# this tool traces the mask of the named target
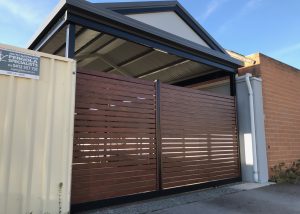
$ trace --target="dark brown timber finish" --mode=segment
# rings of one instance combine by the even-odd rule
[[[163,189],[214,181],[239,177],[239,161],[234,97],[220,95],[182,87],[161,84],[161,115],[162,157],[162,181]]]
[[[76,106],[74,144],[73,170],[72,181],[72,204],[94,201],[120,196],[152,191],[156,191],[156,159],[155,136],[155,86],[153,82],[126,78],[119,76],[109,75],[98,72],[82,72],[77,72]]]
[[[73,157],[72,192],[71,201],[73,205],[102,200],[141,193],[159,191],[178,187],[224,180],[239,177],[239,164],[234,97],[219,95],[186,88],[98,72],[80,70],[77,74],[74,145]]]

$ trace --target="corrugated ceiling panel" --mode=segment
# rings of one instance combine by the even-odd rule
[[[128,66],[125,66],[125,68],[128,72],[129,70],[131,75],[135,77],[142,74],[150,71],[154,69],[157,69],[163,66],[174,62],[180,59],[179,57],[172,55],[168,55],[168,54],[156,51],[155,53],[148,56]]]
[[[148,76],[142,79],[154,80],[158,79],[162,81],[163,82],[167,83],[179,81],[183,79],[185,79],[189,77],[193,77],[197,75],[201,76],[201,75],[205,74],[211,70],[212,68],[208,66],[199,64],[192,61],[188,61],[190,62],[185,63],[169,69]]]

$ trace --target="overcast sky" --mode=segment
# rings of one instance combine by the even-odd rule
[[[180,0],[180,2],[198,21],[224,48],[246,55],[258,52],[263,53],[300,69],[300,0]],[[59,1],[60,0],[44,0],[40,1],[34,0],[0,0],[0,24],[1,28],[0,35],[0,43],[15,45],[21,47],[25,47],[32,36]],[[113,0],[109,1],[93,0],[93,2],[117,2]]]

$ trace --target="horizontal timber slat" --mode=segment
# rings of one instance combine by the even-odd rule
[[[89,133],[83,132],[85,133],[79,132],[75,132],[74,135],[75,138],[108,138],[119,137],[128,138],[132,137],[149,138],[154,138],[154,134],[150,133],[125,133],[121,132],[115,133],[103,133],[105,132],[93,133],[94,132]]]
[[[170,179],[166,181],[165,180],[164,188],[169,189],[167,188],[172,188],[182,186],[197,184],[211,181],[222,180],[231,178],[235,178],[239,176],[239,172],[232,172],[234,173],[217,174],[219,175],[209,176],[204,176],[200,178],[199,177],[191,176],[189,178],[185,179]]]
[[[150,95],[153,99],[154,90],[154,86],[148,89],[145,89],[145,87],[140,87],[138,91],[133,87],[125,87],[129,85],[127,84],[114,83],[116,84],[111,83],[111,81],[100,81],[82,80],[78,80],[77,82],[78,86],[82,86],[85,90],[86,89],[100,93],[104,93],[104,91],[109,90],[116,90],[121,92],[125,94],[129,94],[130,92],[137,93],[143,95]]]
[[[155,105],[154,107],[151,103],[149,104],[138,100],[129,102],[124,102],[124,100],[114,100],[108,99],[110,100],[105,100],[104,98],[100,99],[93,99],[87,100],[89,99],[83,100],[84,98],[80,101],[82,102],[77,101],[76,103],[76,107],[79,108],[97,108],[104,105],[112,107],[124,108],[129,109],[127,108],[140,109],[146,109],[155,110]]]
[[[75,127],[74,130],[76,132],[98,132],[103,133],[101,132],[107,133],[116,132],[121,133],[119,132],[124,133],[122,132],[129,133],[134,132],[134,133],[138,132],[143,133],[155,133],[155,129],[147,128],[135,128],[137,127],[129,128],[121,128],[109,127],[105,128],[101,127]]]
[[[198,105],[202,104],[204,106],[210,106],[214,109],[222,109],[221,106],[221,105],[225,106],[225,109],[229,109],[229,107],[233,107],[234,106],[234,102],[228,102],[221,100],[217,100],[211,99],[213,100],[201,99],[197,98],[189,99],[188,97],[184,96],[176,96],[176,94],[172,95],[167,93],[162,96],[162,99],[164,99],[164,105],[168,105],[166,104],[172,105],[169,107],[172,107],[173,108],[177,106],[172,106],[173,105],[172,104],[176,103],[179,105],[184,105],[189,107],[194,108]],[[212,105],[213,103],[213,107]]]
[[[89,163],[91,162],[84,163],[80,162],[76,162],[76,158],[73,163],[73,167],[74,169],[79,171],[84,170],[89,170],[103,168],[107,169],[108,168],[112,168],[114,167],[119,170],[130,170],[130,167],[136,167],[141,166],[143,167],[149,165],[154,165],[157,163],[156,162],[155,158],[142,158],[142,157],[138,159],[136,158],[124,159],[120,161],[119,159],[111,160],[112,159],[107,160],[103,160],[103,162],[94,162],[96,161]]]
[[[79,78],[77,79],[84,78],[93,79],[97,81],[105,80],[106,81],[116,81],[119,83],[123,81],[126,83],[141,85],[146,86],[153,86],[154,83],[152,82],[140,79],[133,78],[120,76],[120,75],[111,74],[107,74],[102,72],[95,71],[89,70],[91,71],[83,70],[79,70],[77,74]]]
[[[77,120],[80,121],[97,121],[104,122],[102,121],[114,122],[121,121],[119,122],[124,122],[128,121],[129,122],[146,123],[153,124],[153,118],[143,118],[125,117],[107,116],[108,115],[103,116],[91,115],[75,115],[75,125]]]
[[[98,95],[100,94],[86,93],[81,93],[79,90],[76,94],[76,96],[78,99],[76,100],[76,104],[80,103],[93,104],[101,104],[105,103],[112,104],[116,101],[118,105],[120,102],[129,104],[136,104],[136,107],[141,107],[144,105],[154,106],[153,105],[153,99],[145,99],[142,97],[126,97],[126,99],[124,99],[124,96],[120,95],[114,95],[109,93]]]
[[[115,144],[128,144],[132,143],[139,144],[154,144],[155,142],[155,140],[150,138],[100,138],[98,139],[74,139],[74,145],[83,145],[102,144],[106,144],[110,145]]]
[[[154,119],[155,117],[155,115],[151,113],[150,114],[148,113],[143,114],[139,113],[129,112],[113,111],[97,110],[97,111],[85,109],[76,109],[76,116],[81,114],[83,115],[87,115],[92,116],[90,115],[101,116],[113,116],[128,117],[132,117],[150,119]]]
[[[96,199],[107,199],[115,197],[125,196],[130,195],[147,192],[154,191],[156,190],[156,186],[152,184],[152,185],[145,186],[141,186],[135,187],[136,186],[131,186],[131,188],[119,190],[117,190],[109,192],[100,192],[95,188],[96,189],[92,189],[86,193],[78,192],[72,192],[72,202],[73,204],[82,203],[86,202],[93,201]]]
[[[177,94],[178,92],[179,96],[181,92],[181,94],[193,96],[193,95],[197,96],[207,96],[207,98],[218,99],[222,99],[230,101],[233,101],[234,99],[233,97],[210,92],[201,90],[196,90],[194,89],[181,87],[169,85],[167,84],[162,84],[161,86],[162,92],[168,92]]]

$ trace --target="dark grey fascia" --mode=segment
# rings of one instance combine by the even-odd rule
[[[175,7],[178,2],[173,0],[169,1],[154,1],[136,2],[121,2],[103,3],[92,3],[97,6],[102,7],[116,11],[118,10],[129,9],[134,9],[149,8],[168,7]]]

